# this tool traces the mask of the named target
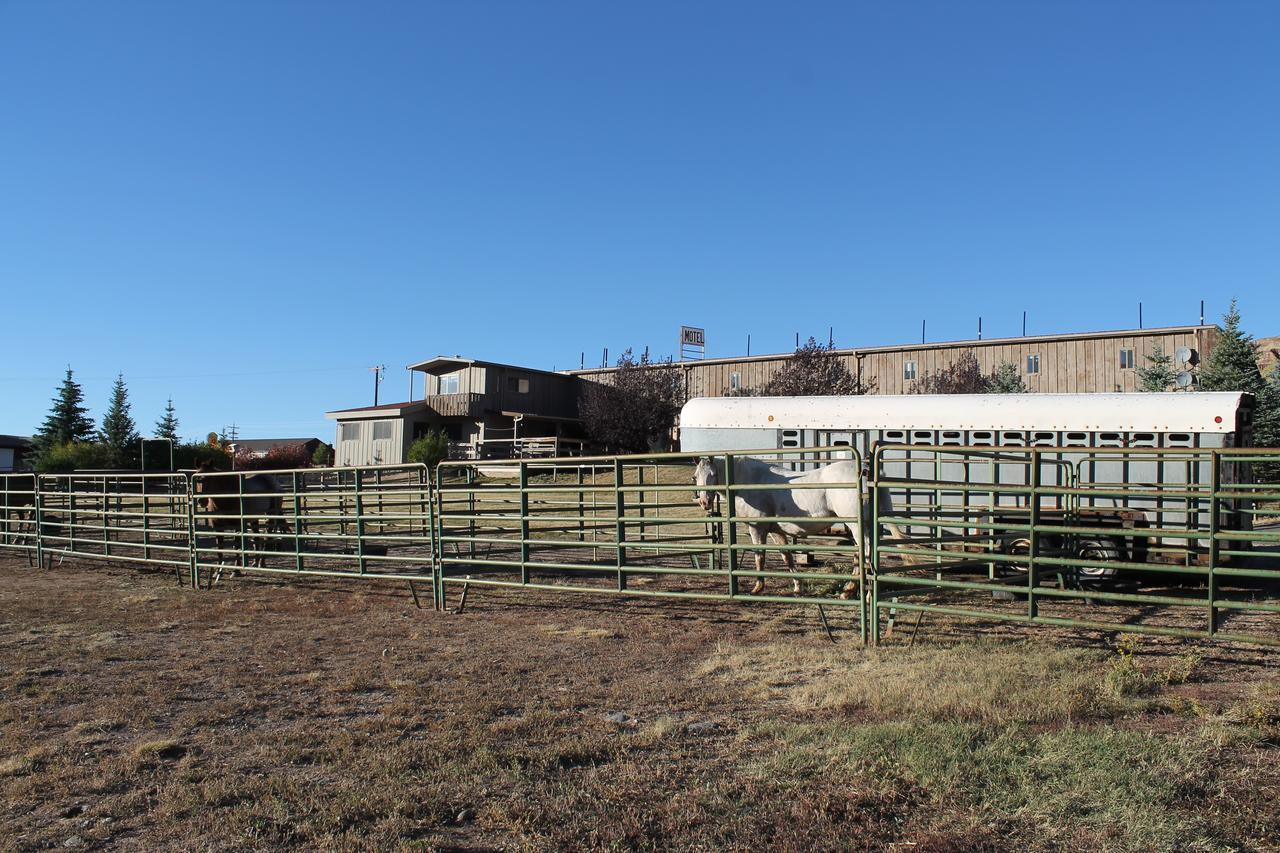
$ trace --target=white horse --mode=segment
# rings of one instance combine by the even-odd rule
[[[829,488],[804,488],[734,489],[733,516],[740,519],[761,518],[789,519],[782,521],[744,522],[754,545],[767,545],[771,532],[786,546],[788,536],[800,538],[823,534],[842,525],[857,546],[868,531],[865,521],[871,514],[866,497],[855,484],[860,482],[858,465],[850,461],[839,461],[814,470],[799,473],[782,466],[747,457],[734,457],[733,485],[832,484]],[[713,488],[725,482],[725,457],[701,457],[695,466],[696,502],[710,514],[719,495]],[[754,550],[757,572],[765,571],[765,548]],[[907,539],[906,535],[896,524],[886,523],[892,538]],[[788,570],[795,572],[794,558],[789,550],[781,549]],[[759,594],[764,588],[764,576],[758,576],[750,593]],[[887,491],[881,490],[882,509],[892,514]],[[799,579],[793,579],[793,591],[800,592]],[[847,585],[841,597],[849,597],[852,585]],[[825,520],[832,518],[846,519],[835,523]]]

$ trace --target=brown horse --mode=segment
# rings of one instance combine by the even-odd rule
[[[208,521],[213,531],[219,564],[223,562],[223,542],[226,537],[243,536],[249,532],[249,549],[258,551],[252,562],[257,567],[265,567],[265,551],[269,549],[270,540],[261,538],[263,520],[266,534],[282,534],[291,532],[282,515],[282,498],[279,492],[279,485],[274,476],[267,474],[240,474],[222,471],[211,462],[203,462],[196,470],[195,493],[202,496],[198,504],[202,512],[212,517]],[[240,552],[240,565],[245,567],[245,554]]]

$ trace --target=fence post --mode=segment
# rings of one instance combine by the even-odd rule
[[[444,516],[444,491],[442,484],[441,469],[438,465],[436,473],[436,482],[435,497],[436,505],[432,523],[434,533],[432,545],[433,559],[432,579],[433,583],[433,605],[437,611],[442,611],[444,607],[443,582],[444,570],[444,544],[443,540],[444,530],[443,522]]]
[[[140,478],[141,485],[142,519],[143,557],[144,561],[150,561],[150,547],[149,535],[150,507],[147,492],[147,485],[148,479],[144,473]]]
[[[303,572],[304,564],[301,547],[301,516],[299,504],[300,498],[298,471],[294,470],[291,475],[293,514],[293,535],[295,550],[295,571]]]
[[[1028,616],[1033,619],[1038,616],[1038,607],[1035,597],[1035,590],[1037,583],[1036,559],[1038,555],[1039,539],[1041,470],[1039,450],[1031,447],[1031,489],[1029,509],[1029,521],[1030,529],[1028,538],[1029,542],[1028,567]]]
[[[871,580],[870,599],[867,616],[869,622],[871,644],[878,647],[881,639],[878,603],[879,596],[880,560],[880,494],[878,485],[880,457],[880,449],[873,446],[871,450],[871,464],[872,480],[870,534]]]
[[[364,523],[362,487],[362,469],[357,468],[354,473],[354,502],[356,513],[355,526],[356,524],[358,573],[363,576],[366,572],[366,566],[364,552]]]
[[[626,561],[626,550],[624,544],[626,538],[625,505],[625,495],[622,487],[626,484],[621,458],[615,458],[613,463],[614,471],[615,509],[616,573],[617,571],[617,589],[621,591],[626,589],[626,578],[623,567]]]
[[[196,501],[194,496],[196,492],[195,487],[195,474],[184,477],[186,488],[186,516],[190,582],[193,590],[199,589],[200,578],[197,528],[195,518]]]
[[[110,511],[110,498],[108,488],[108,477],[104,475],[102,478],[102,509],[100,518],[102,523],[103,543],[103,551],[104,557],[110,557],[110,528],[111,524]],[[119,484],[117,479],[117,489]]]
[[[35,533],[37,568],[44,568],[43,541],[43,510],[40,485],[42,479],[39,474],[33,473],[32,478],[34,495],[33,500],[35,519]]]
[[[528,475],[527,462],[522,459],[519,463],[519,508],[520,520],[519,524],[520,542],[520,568],[521,584],[529,584],[529,572],[527,564],[529,559]]]
[[[733,481],[733,465],[734,457],[730,454],[725,454],[724,503],[725,509],[722,523],[726,525],[724,540],[725,549],[727,553],[727,566],[729,581],[729,594],[731,598],[739,595],[738,570],[738,552],[736,548],[737,539],[736,534],[736,526],[734,522],[735,512],[732,489]]]
[[[575,467],[576,471],[576,482],[579,488],[577,492],[577,510],[578,542],[585,542],[585,496],[582,487],[584,483],[584,476],[582,464],[578,463]]]
[[[1216,574],[1220,546],[1218,536],[1220,529],[1219,493],[1221,482],[1220,464],[1222,460],[1216,450],[1211,450],[1210,455],[1211,468],[1210,477],[1209,559],[1207,588],[1208,610],[1208,636],[1213,637],[1217,629],[1217,615],[1214,603],[1217,591]]]
[[[874,493],[875,489],[874,473],[868,468],[866,473],[872,475],[868,484],[864,469],[861,455],[856,449],[852,449],[854,460],[857,470],[857,535],[855,540],[858,562],[858,580],[857,593],[859,601],[860,635],[862,644],[866,646],[868,642],[867,604],[869,599],[868,580],[868,542],[865,532],[867,528],[867,519],[863,518],[863,504],[864,485]]]

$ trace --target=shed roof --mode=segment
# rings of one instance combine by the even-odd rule
[[[456,356],[438,356],[407,366],[407,369],[435,375],[441,375],[454,372],[469,367],[498,367],[528,373],[534,373],[557,377],[563,379],[568,375],[562,372],[548,371],[530,367]]]
[[[383,404],[375,406],[361,407],[329,411],[324,414],[328,418],[342,420],[369,416],[381,413],[398,416],[426,407],[429,403],[420,400]]]
[[[0,435],[0,447],[7,448],[25,449],[31,446],[33,440],[29,437],[14,435]]]

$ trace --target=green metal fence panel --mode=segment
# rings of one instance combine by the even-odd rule
[[[36,558],[39,545],[37,531],[36,508],[37,480],[34,474],[2,474],[0,478],[0,550],[23,553],[32,561]]]
[[[38,545],[42,563],[70,558],[154,565],[174,572],[181,583],[186,576],[189,563],[189,497],[186,477],[180,474],[73,473],[69,474],[41,474],[36,477],[35,509],[38,519]]]
[[[733,471],[735,461],[766,453],[786,466],[789,460],[850,459],[854,473],[847,482],[773,484],[735,483],[730,475],[710,488],[718,495],[725,514],[711,517],[695,503],[694,465],[701,454],[679,453],[552,459],[441,463],[437,479],[436,547],[440,596],[451,586],[464,584],[636,596],[839,605],[856,610],[862,627],[864,561],[861,542],[825,529],[845,521],[861,525],[860,503],[858,517],[815,519],[801,513],[757,518],[738,515],[734,496],[746,491],[832,489],[862,494],[861,464],[855,453],[844,446],[831,448],[787,448],[717,454],[726,473]],[[813,534],[802,540],[758,542],[748,540],[737,528],[750,523],[805,523]],[[793,572],[783,566],[783,554],[809,558]]]
[[[1091,448],[1069,447],[990,448],[935,445],[877,447],[872,462],[875,503],[875,532],[893,524],[902,538],[873,537],[872,638],[879,641],[885,617],[914,613],[1185,637],[1211,637],[1280,646],[1280,526],[1280,483],[1256,480],[1254,471],[1276,471],[1280,451],[1243,448]],[[996,469],[979,481],[969,475],[976,465]],[[1029,476],[1003,476],[1001,469],[1028,471]],[[908,452],[912,460],[910,469],[901,462]]]
[[[419,464],[273,471],[245,471],[196,474],[191,477],[192,506],[191,571],[199,582],[209,585],[229,573],[348,578],[434,583],[433,488],[427,467]]]

